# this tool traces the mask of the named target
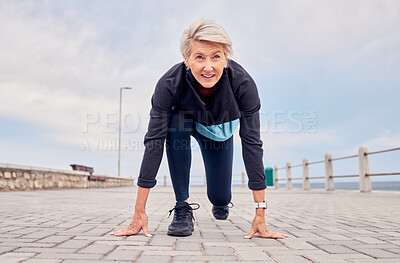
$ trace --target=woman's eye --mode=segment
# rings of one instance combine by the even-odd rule
[[[219,59],[221,57],[219,55],[215,55],[214,58],[215,59]]]
[[[198,56],[194,59],[197,59],[195,60],[200,59],[198,60],[202,59],[202,56]]]

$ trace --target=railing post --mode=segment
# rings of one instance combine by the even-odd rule
[[[276,165],[274,165],[273,177],[274,181],[274,188],[277,189],[279,188],[279,181],[278,166]]]
[[[246,186],[245,185],[245,174],[243,170],[241,174],[242,182],[242,187]]]
[[[335,189],[333,175],[333,174],[332,155],[330,153],[326,153],[325,156],[325,190],[328,191],[332,191]]]
[[[163,186],[166,187],[167,183],[167,178],[165,174],[164,177],[164,181]]]
[[[309,174],[308,159],[306,158],[304,158],[302,163],[302,167],[303,183],[303,190],[310,190],[310,183]]]
[[[291,171],[290,162],[287,162],[286,165],[286,189],[288,190],[292,189],[292,178]]]
[[[367,154],[368,150],[366,146],[360,146],[359,149],[359,184],[360,192],[371,192],[372,189],[371,180],[369,176],[365,175],[370,172],[369,159]]]

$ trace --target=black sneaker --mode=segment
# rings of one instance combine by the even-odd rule
[[[213,206],[212,209],[213,216],[218,220],[226,220],[228,218],[229,214],[229,207],[228,205],[226,206]],[[233,207],[233,203],[231,201],[231,208]]]
[[[193,220],[194,222],[193,210],[199,209],[200,205],[196,203],[192,203],[190,204],[186,202],[176,202],[175,207],[169,211],[169,217],[174,210],[174,217],[171,223],[168,228],[168,235],[173,236],[190,236],[194,230],[194,225]],[[191,205],[196,205],[196,208],[192,208]]]

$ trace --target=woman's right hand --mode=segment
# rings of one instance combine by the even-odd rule
[[[112,233],[110,233],[110,235],[119,236],[127,236],[134,235],[138,234],[142,229],[146,237],[150,237],[153,236],[149,233],[148,226],[148,218],[145,212],[146,211],[140,212],[135,211],[132,221],[128,226]]]

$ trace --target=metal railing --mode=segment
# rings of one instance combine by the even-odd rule
[[[371,176],[377,176],[400,175],[400,172],[370,173],[369,156],[370,155],[395,151],[400,150],[400,147],[372,152],[369,153],[366,146],[359,146],[359,154],[333,158],[330,153],[325,154],[325,159],[319,161],[309,162],[307,158],[304,158],[302,164],[292,165],[288,161],[285,167],[279,167],[275,164],[273,173],[274,179],[274,187],[279,189],[279,181],[286,181],[286,189],[293,189],[292,181],[297,180],[302,180],[302,188],[305,190],[311,190],[310,181],[312,179],[325,179],[325,190],[330,191],[334,190],[335,187],[334,182],[334,178],[338,178],[359,177],[359,188],[360,192],[371,192],[372,188],[371,180]],[[333,161],[346,160],[344,159],[358,158],[359,166],[358,174],[333,175]],[[318,176],[310,177],[309,172],[309,165],[322,164],[323,162],[325,166],[325,176]],[[296,178],[292,178],[292,169],[297,167],[302,167],[302,177]],[[286,178],[279,179],[279,171],[284,169],[286,170]]]

